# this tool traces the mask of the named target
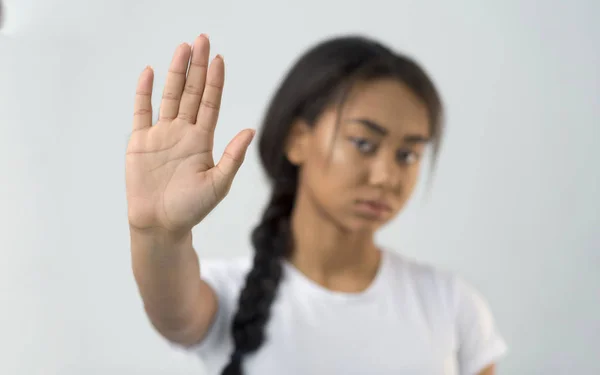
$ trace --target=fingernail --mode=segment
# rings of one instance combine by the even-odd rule
[[[200,36],[202,36],[206,38],[206,39],[210,39],[208,34],[204,33],[200,34]]]
[[[223,55],[219,54],[218,55],[217,53],[216,58],[219,58],[224,61]]]

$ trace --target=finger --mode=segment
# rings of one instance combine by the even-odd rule
[[[178,47],[171,62],[167,76],[159,113],[159,120],[170,120],[176,118],[178,111],[183,90],[186,78],[187,69],[191,52],[189,44],[185,43]]]
[[[196,123],[200,103],[204,89],[206,80],[209,56],[210,48],[210,44],[206,35],[202,34],[195,41],[192,50],[192,56],[186,82],[184,86],[183,93],[179,110],[178,117],[192,123]]]
[[[208,70],[205,88],[202,96],[196,123],[204,130],[208,132],[213,132],[218,119],[224,83],[224,62],[221,55],[217,55],[213,60]]]
[[[134,108],[133,131],[138,130],[152,126],[152,105],[151,100],[154,77],[154,73],[151,67],[146,67],[139,77],[136,89],[136,93],[134,101]]]
[[[246,129],[237,134],[230,142],[225,149],[223,154],[216,167],[226,178],[226,180],[231,181],[239,169],[245,157],[248,147],[255,135],[255,131],[251,129]]]

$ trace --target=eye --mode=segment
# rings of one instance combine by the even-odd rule
[[[360,152],[366,154],[371,154],[376,151],[377,147],[377,145],[365,139],[361,138],[350,138],[351,141]]]
[[[402,163],[407,165],[411,165],[417,163],[420,159],[420,154],[416,152],[409,150],[402,150],[398,152],[398,160]]]

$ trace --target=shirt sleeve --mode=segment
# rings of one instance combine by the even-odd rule
[[[454,284],[455,318],[458,341],[458,359],[461,375],[476,375],[490,365],[495,363],[507,354],[507,346],[503,338],[498,331],[492,314],[487,302],[476,289],[462,280],[457,278]]]
[[[226,356],[228,355],[232,343],[230,331],[231,320],[237,306],[237,301],[244,278],[248,262],[244,259],[225,260],[217,259],[206,259],[200,261],[201,273],[202,279],[211,287],[217,296],[218,304],[218,309],[209,330],[203,340],[191,346],[182,349],[194,353],[204,360],[210,360]]]

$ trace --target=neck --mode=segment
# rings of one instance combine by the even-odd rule
[[[348,231],[322,212],[311,197],[299,189],[291,219],[293,238],[293,250],[289,261],[300,271],[312,279],[324,285],[330,280],[345,278],[352,279],[354,284],[363,280],[365,285],[371,282],[378,270],[381,254],[374,242],[374,234],[371,230],[359,231]]]

